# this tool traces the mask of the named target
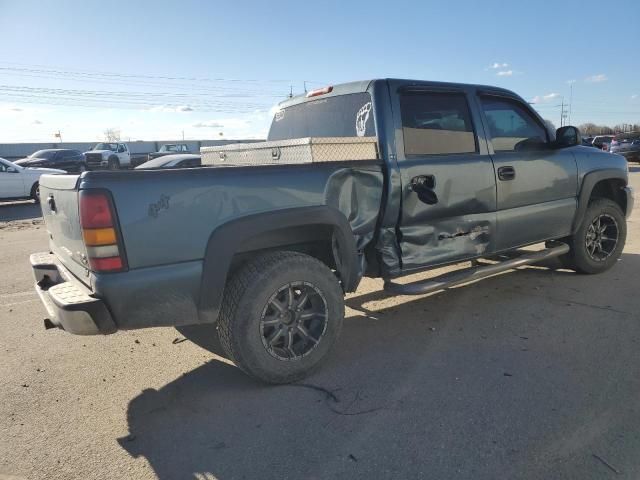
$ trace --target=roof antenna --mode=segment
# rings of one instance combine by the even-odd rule
[[[306,85],[307,81],[303,81],[304,91],[305,95],[307,93],[307,89]]]
[[[290,89],[289,98],[292,98],[293,96],[293,87],[294,86],[290,85]]]

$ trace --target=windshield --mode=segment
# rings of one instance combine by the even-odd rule
[[[17,165],[1,157],[0,158],[0,172],[6,172],[8,168],[12,167],[18,170],[22,168]]]
[[[106,150],[117,151],[117,144],[115,143],[99,143],[92,149],[95,150]]]
[[[49,160],[55,157],[57,151],[55,150],[41,150],[35,152],[28,157],[29,158],[36,159],[44,159]]]
[[[179,152],[178,145],[168,144],[170,145],[164,145],[160,148],[160,152]]]

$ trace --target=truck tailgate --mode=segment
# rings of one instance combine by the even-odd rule
[[[81,281],[88,285],[89,281],[86,256],[86,248],[83,241],[79,216],[78,193],[78,175],[43,175],[40,179],[40,191],[41,205],[45,224],[49,237],[50,251],[55,254],[59,261]]]

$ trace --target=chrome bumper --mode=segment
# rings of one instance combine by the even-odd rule
[[[102,300],[91,296],[92,292],[79,282],[74,280],[71,274],[59,263],[53,254],[44,252],[30,255],[30,260],[36,282],[35,288],[48,313],[49,318],[45,319],[45,326],[49,329],[52,325],[73,334],[84,335],[93,335],[114,333],[117,329],[110,313]]]

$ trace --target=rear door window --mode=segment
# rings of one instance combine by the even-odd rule
[[[476,153],[478,149],[469,107],[466,96],[462,93],[416,92],[407,92],[400,95],[401,113],[405,155],[431,155]]]
[[[280,140],[311,137],[343,137],[372,136],[376,135],[370,94],[366,92],[357,93],[324,98],[320,97],[316,100],[308,101],[276,111],[269,131],[268,140]]]

